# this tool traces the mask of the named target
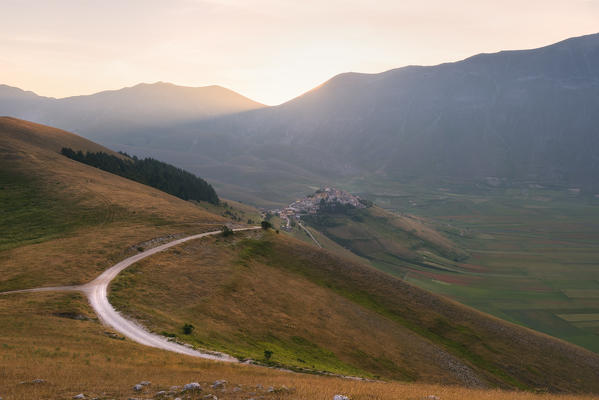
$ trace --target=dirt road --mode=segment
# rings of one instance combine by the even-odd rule
[[[114,309],[108,300],[107,293],[110,282],[122,271],[133,264],[145,258],[188,241],[222,233],[220,230],[190,236],[172,241],[145,251],[128,258],[116,264],[105,271],[98,277],[89,283],[79,286],[46,287],[6,292],[0,294],[5,295],[16,293],[55,291],[80,291],[86,294],[90,304],[102,322],[128,338],[141,344],[191,356],[236,363],[237,359],[223,353],[211,352],[206,352],[170,341],[165,337],[151,333],[143,327],[135,322],[126,318]],[[239,231],[261,229],[258,227],[233,229]]]

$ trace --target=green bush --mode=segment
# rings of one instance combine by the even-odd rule
[[[183,327],[183,333],[187,335],[191,334],[195,328],[194,327],[192,324],[185,323]]]
[[[264,350],[264,356],[265,360],[269,361],[272,356],[273,355],[273,351],[269,350]]]
[[[261,222],[261,225],[262,229],[266,230],[272,228],[272,224],[269,222],[265,220]]]

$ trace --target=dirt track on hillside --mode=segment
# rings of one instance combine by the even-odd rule
[[[144,345],[191,356],[228,362],[238,362],[237,359],[223,353],[202,351],[172,341],[165,337],[151,333],[142,326],[131,320],[127,319],[112,307],[107,298],[108,287],[120,272],[138,261],[177,245],[192,240],[221,233],[220,230],[193,235],[179,239],[150,249],[130,257],[112,266],[91,282],[80,286],[65,286],[36,288],[0,293],[0,295],[23,293],[54,291],[80,291],[86,295],[90,304],[102,322],[131,340]],[[258,227],[233,229],[239,231],[261,229]]]

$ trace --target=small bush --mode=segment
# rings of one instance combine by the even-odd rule
[[[264,350],[264,357],[266,361],[270,360],[271,356],[272,358],[273,352],[269,350],[268,350]]]
[[[222,234],[223,237],[227,237],[233,235],[234,231],[230,228],[228,226],[224,225],[221,230]]]
[[[262,229],[267,230],[271,228],[272,228],[272,224],[269,222],[265,220],[261,222],[261,225]]]
[[[195,328],[194,327],[192,324],[185,323],[183,327],[183,333],[187,335],[191,334]]]

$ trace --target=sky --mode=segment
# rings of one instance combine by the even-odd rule
[[[535,48],[575,36],[599,32],[599,0],[369,0],[204,0],[39,0],[0,0],[0,83],[33,91],[43,96],[63,97],[131,86],[143,82],[165,81],[185,86],[221,85],[265,104],[276,105],[299,95],[340,73],[351,71],[373,73],[408,65],[430,65],[459,60],[478,53],[514,49]]]

